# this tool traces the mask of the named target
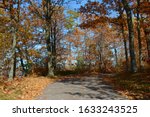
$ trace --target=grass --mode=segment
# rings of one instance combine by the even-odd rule
[[[129,98],[130,99],[150,99],[150,73],[137,73],[133,74],[129,73],[119,73],[119,74],[113,77],[108,78],[104,78],[104,81],[112,85],[113,85],[114,88],[123,95]]]

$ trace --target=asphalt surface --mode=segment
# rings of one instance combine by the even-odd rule
[[[122,100],[126,99],[126,98],[117,93],[115,90],[113,90],[112,86],[105,84],[102,80],[102,78],[96,77],[92,77],[88,76],[86,77],[82,77],[81,79],[77,78],[66,79],[61,81],[58,81],[52,84],[50,84],[46,87],[41,95],[36,98],[38,100]]]

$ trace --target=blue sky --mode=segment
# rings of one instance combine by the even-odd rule
[[[66,10],[78,10],[80,7],[85,5],[88,1],[89,0],[71,0],[70,1],[71,2],[68,2],[70,0],[68,0],[64,0],[67,1],[68,3],[69,4],[65,4],[64,6]],[[116,14],[113,10],[109,16],[112,17],[116,17],[117,16],[117,12]],[[102,0],[90,0],[93,1],[102,2]],[[78,1],[80,2],[75,2]]]
[[[83,4],[87,3],[87,0],[79,0],[83,2],[79,3],[78,3],[74,0],[75,1],[70,1],[69,3],[64,5],[66,9],[75,10],[75,9],[79,9],[81,5],[85,5]]]
[[[81,5],[82,5],[86,4],[88,0],[77,0],[77,3],[76,0],[70,0],[70,1],[68,5],[65,5],[65,7],[69,7],[67,8],[72,10],[75,9],[79,9]],[[93,1],[97,1],[101,2],[103,0],[90,0]],[[68,1],[69,1],[69,0],[65,0]]]

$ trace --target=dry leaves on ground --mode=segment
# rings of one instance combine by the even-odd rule
[[[21,99],[33,99],[37,96],[41,94],[42,91],[48,84],[53,82],[54,80],[48,78],[42,77],[29,77],[31,78],[27,78],[22,82],[21,83],[20,88],[22,89],[22,93],[23,93],[21,97]]]
[[[108,78],[107,77],[103,78],[104,82],[105,82],[112,85],[114,88],[116,90],[122,95],[128,98],[129,99],[150,99],[150,80],[149,78],[150,74],[148,73],[137,73],[133,74],[127,73],[129,74],[125,73],[122,73],[117,76]]]
[[[15,81],[4,83],[5,84],[1,85],[1,89],[4,94],[4,95],[8,96],[9,95],[14,98],[11,99],[27,100],[29,100],[33,99],[42,93],[43,89],[49,84],[55,81],[53,80],[55,79],[51,79],[46,77],[40,77],[32,76],[34,77],[29,77],[18,79],[13,80]]]

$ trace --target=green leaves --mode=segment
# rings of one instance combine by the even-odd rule
[[[68,17],[66,18],[66,22],[65,25],[66,29],[70,30],[71,28],[72,30],[74,26],[78,24],[77,23],[76,21],[79,16],[79,13],[71,10],[67,11],[68,15],[67,13]]]

